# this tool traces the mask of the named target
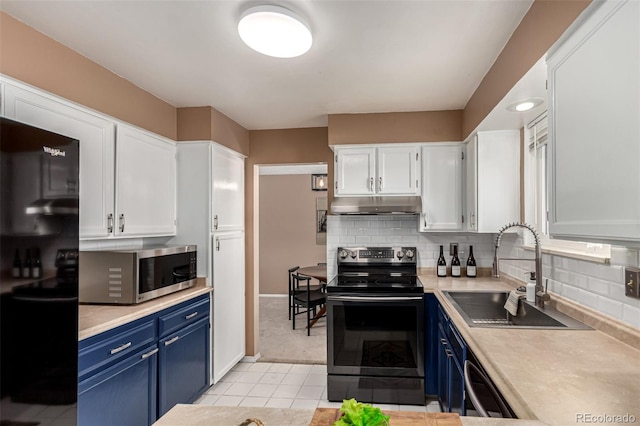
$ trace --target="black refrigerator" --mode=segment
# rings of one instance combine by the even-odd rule
[[[0,338],[0,425],[77,424],[78,269],[79,205],[79,142],[80,141],[0,117]]]

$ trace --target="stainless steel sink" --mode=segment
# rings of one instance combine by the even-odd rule
[[[551,307],[545,307],[543,311],[531,303],[521,300],[517,316],[513,316],[503,307],[509,296],[509,292],[501,291],[443,291],[444,294],[465,320],[470,327],[521,328],[550,329],[563,329],[568,330],[591,329],[591,327],[564,314]]]

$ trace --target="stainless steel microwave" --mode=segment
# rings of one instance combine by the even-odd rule
[[[197,253],[195,244],[183,246],[159,246],[139,248],[110,250],[83,250],[79,252],[79,303],[114,304],[136,304],[194,286],[197,278]]]

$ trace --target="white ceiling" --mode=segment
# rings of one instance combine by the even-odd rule
[[[327,114],[463,109],[469,99],[528,10],[533,0],[325,0],[269,1],[292,9],[306,20],[314,34],[313,46],[307,54],[293,59],[270,58],[253,51],[242,43],[236,31],[238,17],[245,10],[262,2],[241,0],[69,1],[1,0],[0,9],[64,44],[176,107],[211,105],[248,129],[264,129],[327,126]]]

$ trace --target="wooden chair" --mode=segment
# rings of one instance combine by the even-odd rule
[[[307,321],[307,335],[310,336],[310,325],[312,317],[311,312],[315,318],[318,305],[319,306],[326,304],[326,293],[323,292],[321,286],[313,286],[308,284],[309,277],[301,276],[297,274],[292,274],[291,276],[295,286],[300,289],[305,288],[305,290],[295,290],[293,296],[293,328],[295,331],[295,319],[296,315],[306,313]],[[304,280],[308,283],[303,286],[298,285],[299,280]],[[319,287],[315,289],[311,289],[314,287]],[[304,308],[301,312],[300,308]]]
[[[306,276],[301,276],[295,272],[301,267],[296,266],[288,270],[288,284],[289,292],[288,290],[289,304],[288,310],[289,312],[289,320],[293,319],[292,318],[292,311],[298,307],[294,304],[293,299],[295,295],[302,292],[306,292],[308,286],[312,292],[320,289],[323,287],[320,285],[311,285],[310,282],[311,278]],[[305,281],[301,284],[301,281]]]

